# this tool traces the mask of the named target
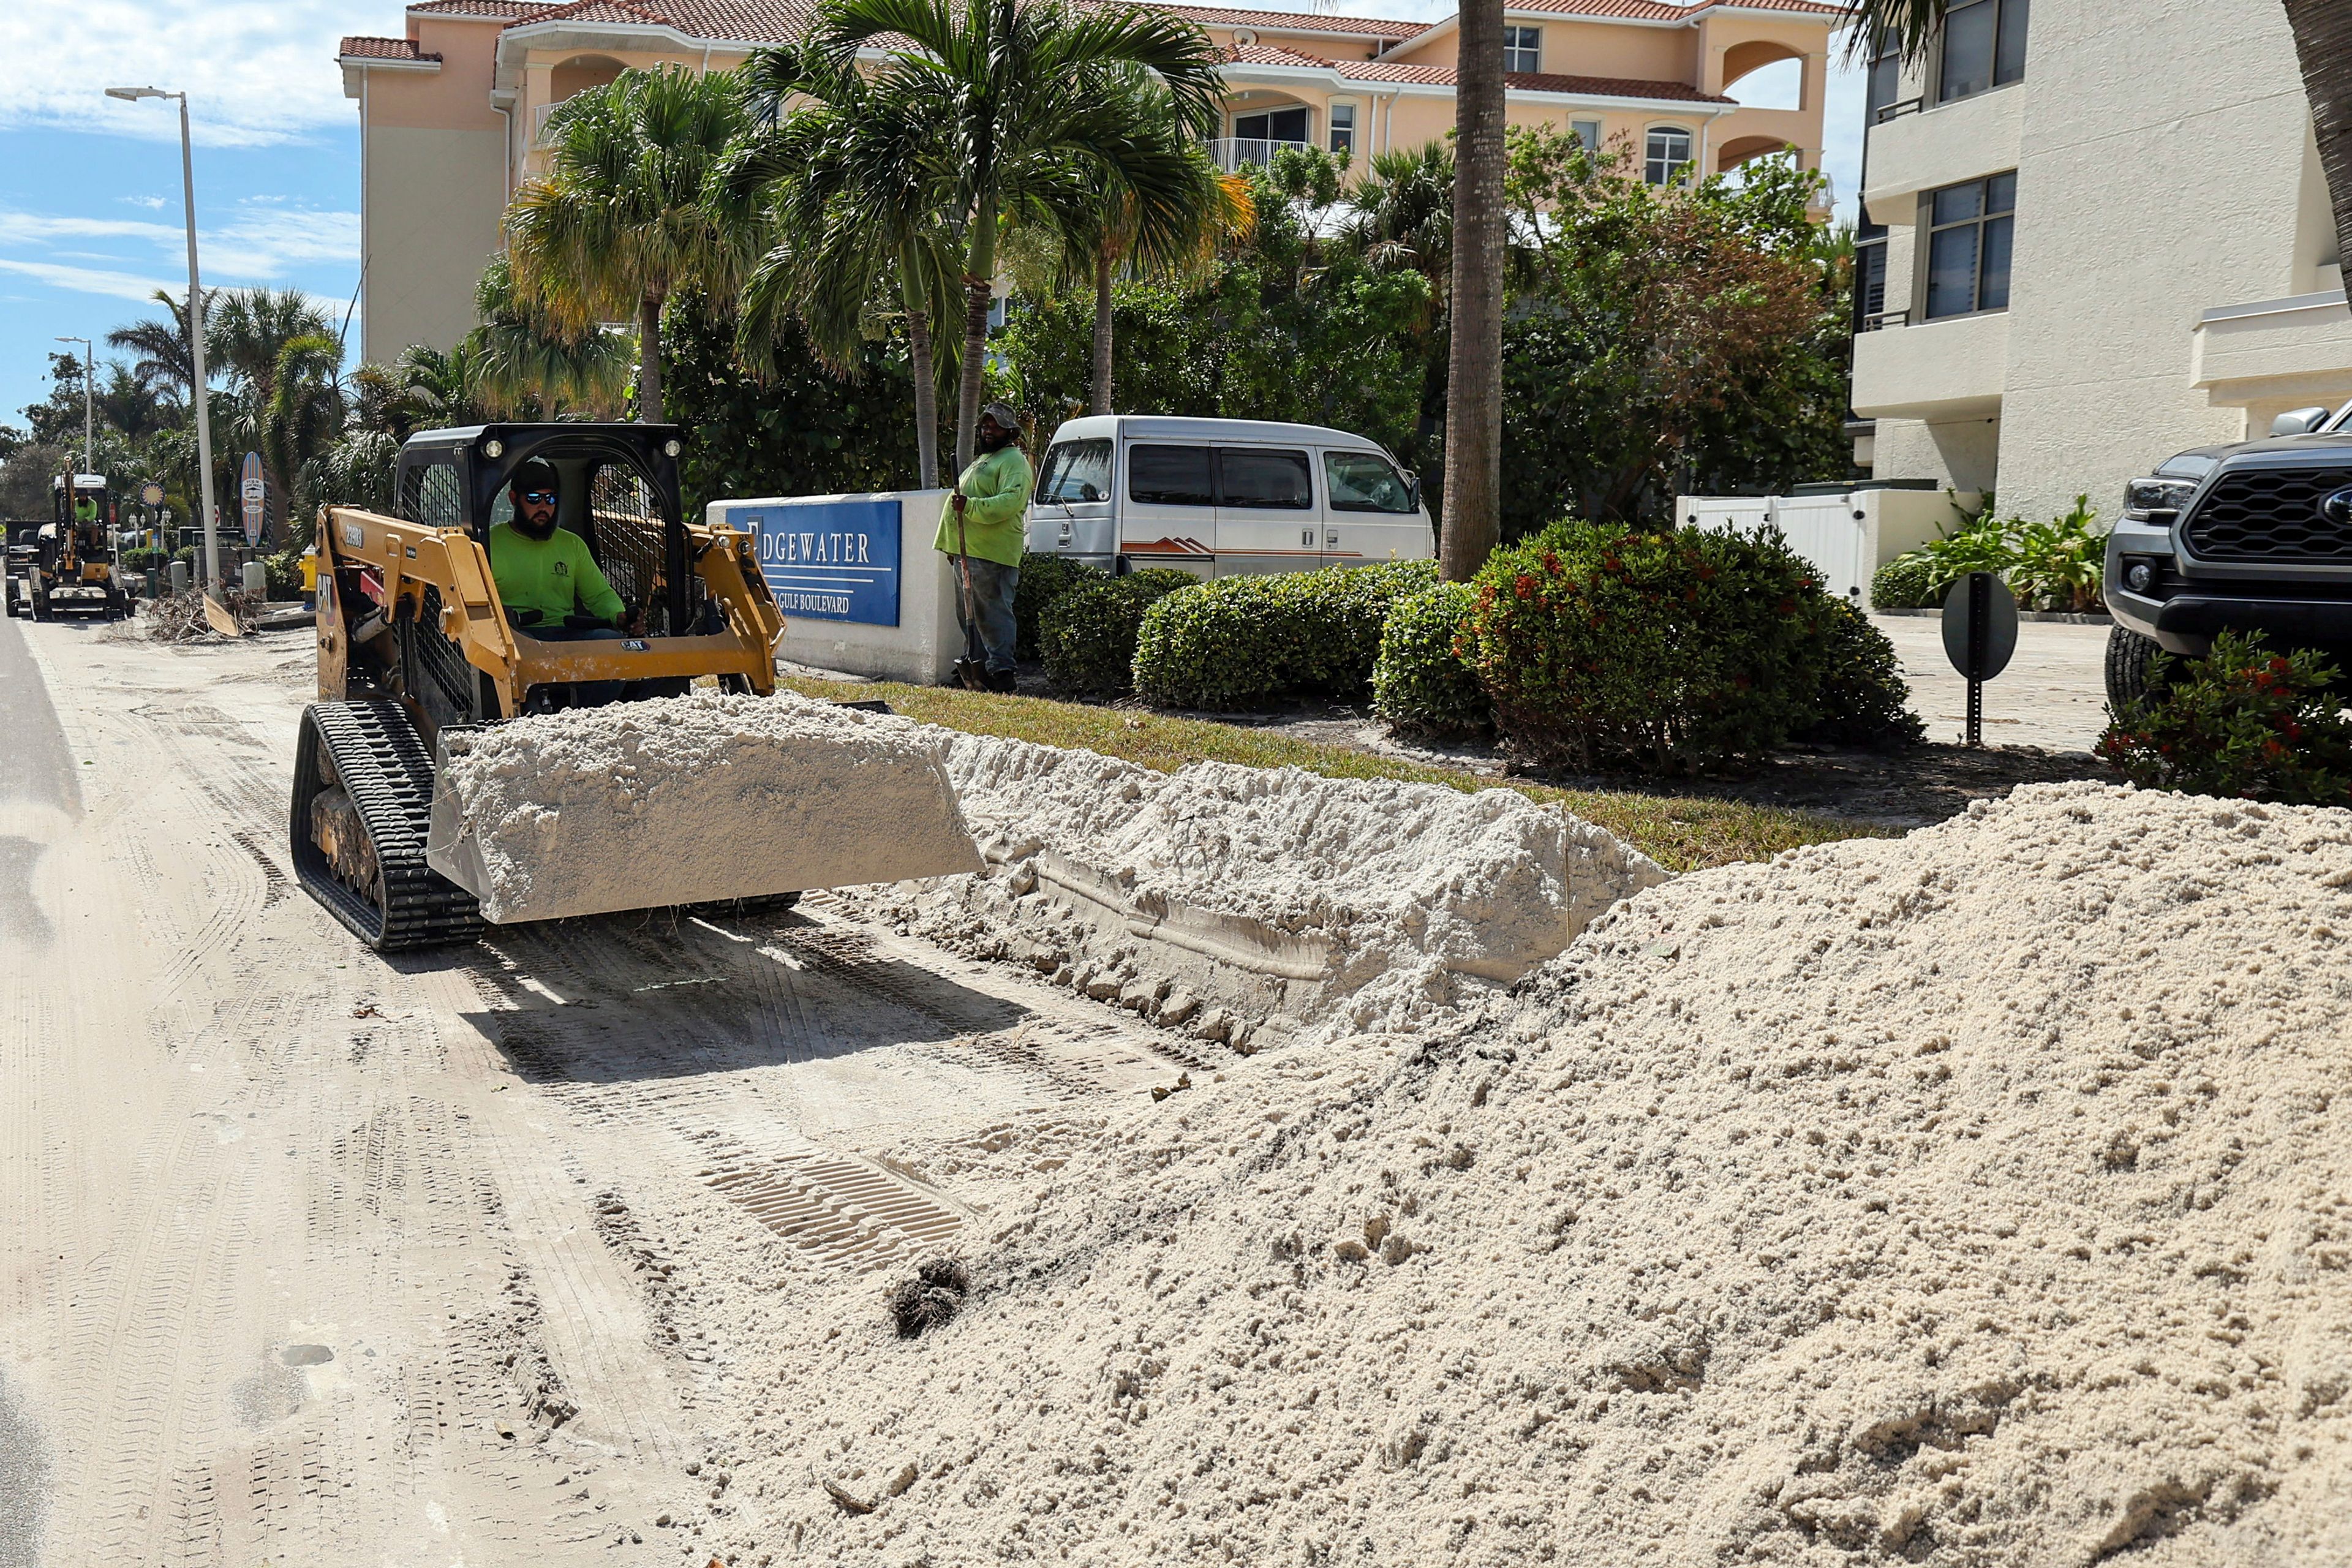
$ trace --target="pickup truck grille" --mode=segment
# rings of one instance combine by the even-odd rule
[[[2207,562],[2288,563],[2352,565],[2352,525],[2334,523],[2318,510],[2323,498],[2352,486],[2352,467],[2238,469],[2225,473],[2191,513],[2183,528],[2183,539],[2192,555]]]

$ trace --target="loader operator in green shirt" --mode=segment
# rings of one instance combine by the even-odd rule
[[[955,591],[958,616],[969,645],[972,630],[968,619],[976,609],[978,637],[985,654],[987,687],[1005,693],[1014,689],[1016,629],[1013,608],[1020,563],[1025,545],[1025,513],[1034,482],[1033,468],[1017,444],[1018,416],[1007,405],[992,402],[982,410],[976,431],[980,456],[960,476],[948,508],[943,510],[934,547],[950,557],[958,575]],[[968,611],[961,578],[965,570],[970,573],[972,609]]]
[[[551,465],[535,459],[520,467],[509,489],[514,521],[491,527],[488,557],[499,600],[520,633],[541,641],[617,640],[640,630],[638,620],[607,583],[581,535],[558,527],[559,477]],[[592,706],[617,700],[625,682],[577,682],[573,689],[575,705]]]

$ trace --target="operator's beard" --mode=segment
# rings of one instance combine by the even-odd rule
[[[551,513],[544,526],[535,526],[519,511],[514,520],[514,525],[518,531],[535,541],[543,542],[551,539],[557,526],[555,517]]]

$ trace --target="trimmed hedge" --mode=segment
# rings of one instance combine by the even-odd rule
[[[1490,556],[1474,584],[1477,597],[1459,644],[1493,702],[1499,731],[1518,748],[1540,762],[1664,773],[1767,751],[1814,722],[1825,664],[1830,603],[1810,567],[1771,530],[1754,536],[1686,529],[1641,534],[1570,521]]]
[[[1148,610],[1164,596],[1199,585],[1200,579],[1173,568],[1151,568],[1118,576],[1088,572],[1050,602],[1040,616],[1039,647],[1046,675],[1056,687],[1072,693],[1110,695],[1128,690],[1136,657],[1139,629]]]
[[[1433,562],[1394,562],[1352,569],[1232,577],[1205,583],[1155,604],[1145,615],[1134,654],[1133,680],[1138,693],[1157,705],[1193,709],[1235,709],[1286,696],[1319,695],[1358,700],[1369,692],[1389,612],[1400,597],[1434,585],[1438,571]]]
[[[1883,564],[1873,576],[1870,595],[1872,606],[1881,609],[1932,608],[1942,603],[1936,562],[1923,551],[1906,552]]]
[[[1040,640],[1044,614],[1050,605],[1082,579],[1107,575],[1066,556],[1030,552],[1024,553],[1015,589],[1016,657],[1023,659],[1039,658],[1041,651]]]
[[[1840,599],[1828,601],[1826,662],[1816,702],[1818,716],[1802,736],[1815,744],[1894,749],[1917,744],[1926,740],[1926,725],[1909,707],[1909,689],[1901,677],[1899,661],[1892,643],[1858,609]]]
[[[1467,584],[1441,583],[1433,587],[1397,598],[1384,626],[1372,679],[1374,712],[1401,732],[1438,737],[1459,737],[1483,733],[1493,726],[1492,707],[1474,671],[1454,651],[1461,631],[1475,605],[1475,594]]]

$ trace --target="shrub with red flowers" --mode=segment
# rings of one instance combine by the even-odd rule
[[[1832,604],[1808,565],[1772,531],[1755,537],[1691,529],[1653,534],[1568,521],[1494,553],[1471,584],[1476,597],[1456,638],[1456,650],[1492,698],[1496,728],[1515,747],[1538,761],[1590,769],[1627,766],[1652,773],[1688,771],[1727,757],[1761,753],[1816,721],[1823,679]]]
[[[2315,650],[2273,651],[2261,635],[2223,632],[2201,660],[2157,656],[2149,696],[2115,710],[2099,752],[2137,785],[2203,795],[2295,804],[2352,805],[2352,725],[2344,715],[2337,668]]]

